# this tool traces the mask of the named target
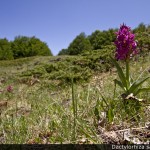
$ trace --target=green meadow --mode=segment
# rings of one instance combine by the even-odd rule
[[[130,104],[127,111],[124,107],[124,102],[121,95],[123,92],[119,87],[114,85],[114,79],[118,78],[117,72],[110,60],[105,53],[104,51],[95,51],[83,55],[73,56],[64,55],[60,56],[39,56],[16,59],[17,60],[4,60],[0,61],[0,144],[52,144],[61,143],[65,144],[70,143],[82,144],[111,143],[129,143],[145,143],[150,141],[150,133],[148,124],[150,121],[150,92],[147,91],[137,95],[137,97],[132,97],[128,100]],[[150,76],[150,55],[149,53],[145,56],[138,56],[130,62],[130,66],[131,74],[134,80],[148,76]],[[141,87],[150,87],[150,80],[147,80]],[[125,67],[123,63],[119,62],[123,69]]]

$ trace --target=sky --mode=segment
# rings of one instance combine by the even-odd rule
[[[86,35],[89,35],[96,30],[107,30],[111,28],[119,28],[120,24],[124,23],[132,28],[137,27],[140,23],[144,23],[146,25],[150,25],[150,0],[0,0],[0,38],[6,38],[10,41],[14,40],[15,37],[20,35],[30,37],[34,36],[38,38],[42,41],[46,43],[51,50],[53,55],[57,55],[60,50],[68,47],[73,40],[78,35],[82,32],[85,32]]]

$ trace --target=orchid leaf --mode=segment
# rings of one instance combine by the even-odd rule
[[[114,80],[115,84],[119,85],[124,91],[124,87],[122,83],[122,82],[116,79]]]
[[[134,82],[134,81],[132,77],[131,76],[129,77],[130,85]]]
[[[141,84],[142,86],[142,82],[143,83],[148,79],[150,78],[150,77],[148,77],[139,81],[134,82],[131,86],[128,92],[130,93],[134,93],[134,92]]]
[[[116,59],[115,61],[112,57],[110,57],[113,63],[116,67],[118,72],[119,77],[122,82],[123,86],[127,88],[126,78],[121,68],[117,62],[116,63]]]
[[[143,92],[150,91],[150,88],[140,88],[142,89],[138,89],[134,94],[135,96],[140,93]]]

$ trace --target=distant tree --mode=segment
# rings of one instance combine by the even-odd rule
[[[49,55],[52,55],[51,51],[48,47],[47,44],[41,41],[37,38],[33,36],[34,37],[18,36],[14,39],[15,40],[11,42],[11,48],[14,54],[14,58],[16,59],[17,58],[27,57],[39,55],[45,56]]]
[[[88,37],[92,46],[94,50],[101,49],[103,48],[101,47],[112,44],[113,41],[114,43],[115,37],[115,31],[117,30],[113,29],[108,29],[110,30],[104,31],[97,30],[94,32]]]
[[[137,26],[139,27],[137,27],[132,31],[135,33],[139,33],[147,31],[146,30],[146,25],[143,23],[141,23]]]
[[[146,26],[142,23],[140,24],[139,25],[139,26],[133,30],[136,35],[135,37],[137,41],[137,45],[139,49],[140,54],[143,55],[147,55],[148,51],[149,53],[150,47],[150,26]]]
[[[35,37],[31,37],[30,39],[30,43],[29,41],[31,48],[32,46],[31,51],[32,56],[35,55],[40,55],[45,56],[52,55],[52,53],[48,46],[45,42],[39,41],[41,40]]]
[[[73,41],[69,46],[68,49],[68,54],[71,55],[76,55],[80,54],[85,51],[89,51],[92,50],[92,47],[90,42],[88,38],[86,38],[85,32],[84,34],[83,32],[79,34]]]
[[[116,34],[114,33],[116,33],[118,29],[112,29],[112,28],[108,30],[106,34],[107,36],[106,35],[107,38],[106,39],[108,40],[108,44],[106,45],[109,45],[113,43],[114,43],[114,42],[116,38]]]
[[[94,32],[88,37],[90,42],[93,47],[94,50],[96,50],[101,48],[101,44],[102,44],[100,40],[102,36],[101,35],[101,31],[97,30]]]
[[[59,51],[58,55],[68,55],[69,54],[68,49],[61,49],[63,50]]]
[[[9,41],[5,38],[4,39],[0,39],[0,60],[8,60],[13,59],[13,52],[11,50],[11,45]]]

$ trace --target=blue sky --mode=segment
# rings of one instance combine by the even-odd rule
[[[9,40],[13,40],[16,36],[20,35],[27,36],[35,36],[42,41],[46,42],[49,47],[54,55],[58,54],[59,51],[64,48],[67,48],[74,38],[82,32],[85,32],[86,35],[89,35],[96,30],[106,30],[110,28],[116,28],[120,26],[123,22],[132,28],[137,27],[142,21],[145,25],[150,24],[150,0],[0,0],[0,38],[5,38],[5,37]]]

